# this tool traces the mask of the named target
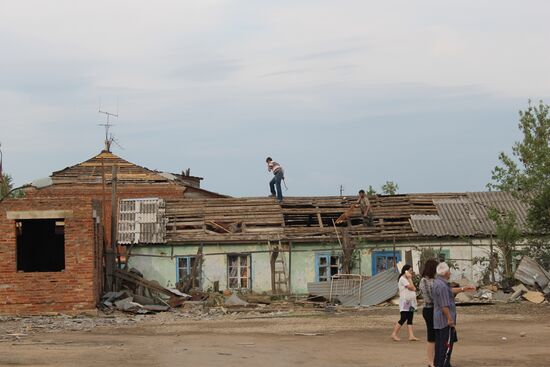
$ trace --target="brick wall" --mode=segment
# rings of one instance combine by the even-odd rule
[[[31,198],[42,198],[81,197],[98,200],[103,208],[103,189],[101,184],[79,184],[56,184],[54,185],[40,189],[30,188],[25,190],[26,197]],[[183,198],[185,189],[184,187],[173,183],[141,183],[137,184],[121,184],[117,185],[117,200],[123,199],[144,198],[150,198],[154,197],[166,199],[179,198]],[[107,184],[105,191],[105,237],[108,243],[110,243],[111,229],[111,185]]]
[[[95,309],[101,288],[102,270],[102,247],[98,245],[102,242],[101,233],[96,232],[98,227],[93,218],[94,203],[88,198],[74,198],[67,197],[58,199],[46,198],[29,198],[5,200],[0,205],[0,314],[35,314],[55,312],[66,312]],[[73,210],[73,216],[65,219],[65,270],[61,272],[18,272],[16,260],[16,220],[7,219],[6,212],[30,210]],[[96,212],[101,209],[96,206]]]

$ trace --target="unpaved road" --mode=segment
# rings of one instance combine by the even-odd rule
[[[329,314],[318,312],[318,316],[292,314],[283,318],[266,318],[199,320],[174,319],[161,314],[149,317],[131,325],[97,327],[87,331],[37,331],[19,339],[0,342],[0,366],[152,366],[259,366],[263,367],[280,366],[425,366],[425,342],[392,342],[389,337],[391,327],[397,318],[397,309],[391,306],[364,311]],[[550,305],[524,304],[513,305],[474,306],[459,308],[458,339],[453,358],[456,367],[474,366],[550,366]],[[422,319],[416,315],[417,335],[424,340],[425,330]],[[13,329],[16,322],[2,322],[0,332]],[[302,336],[295,333],[319,333],[323,335]]]

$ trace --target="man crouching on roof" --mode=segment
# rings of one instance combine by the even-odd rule
[[[271,157],[267,157],[266,161],[268,168],[268,172],[273,172],[274,176],[272,180],[271,180],[269,184],[272,198],[276,196],[279,203],[283,202],[283,198],[281,186],[281,182],[284,178],[284,171],[281,165],[277,162],[273,161]]]

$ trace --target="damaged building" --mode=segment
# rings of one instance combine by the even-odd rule
[[[24,198],[0,200],[0,314],[30,314],[54,312],[68,312],[94,309],[102,292],[111,288],[115,269],[116,241],[111,230],[118,208],[118,202],[127,198],[146,198],[155,197],[167,200],[176,200],[184,198],[222,198],[226,196],[200,188],[201,177],[191,176],[188,169],[178,174],[151,170],[124,160],[108,150],[104,150],[97,155],[85,161],[53,173],[47,178],[37,180],[23,187]]]
[[[3,200],[0,206],[0,230],[2,234],[0,241],[0,314],[29,314],[91,310],[95,308],[103,287],[103,232],[101,226],[101,206],[99,202],[84,198],[44,198],[38,199],[24,198]]]
[[[451,260],[458,266],[455,275],[477,280],[486,272],[487,266],[476,264],[476,258],[489,256],[494,244],[495,224],[487,215],[490,207],[504,212],[512,211],[516,214],[520,228],[525,226],[527,207],[509,193],[499,192],[417,194],[370,197],[374,224],[364,226],[359,208],[354,208],[344,222],[340,217],[356,203],[356,198],[330,197],[287,197],[281,205],[271,198],[214,198],[152,199],[147,203],[129,199],[120,201],[118,242],[129,248],[129,266],[138,269],[147,278],[169,287],[185,280],[202,289],[233,289],[245,291],[283,293],[307,293],[307,283],[327,281],[333,276],[342,272],[372,276],[403,262],[409,263],[418,268],[422,248],[435,248],[441,260]]]

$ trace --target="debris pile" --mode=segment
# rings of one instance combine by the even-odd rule
[[[120,311],[137,314],[145,314],[155,312],[169,311],[172,308],[180,306],[192,296],[183,293],[174,288],[166,288],[161,286],[158,282],[145,279],[141,273],[133,268],[128,271],[117,269],[115,272],[115,277],[117,281],[118,289],[124,289],[118,292],[109,292],[104,295],[100,303],[100,309],[106,313],[112,313],[115,309]]]
[[[521,283],[508,289],[500,289],[495,285],[488,285],[481,288],[474,294],[464,293],[459,293],[456,297],[457,304],[459,303],[464,305],[469,304],[491,303],[498,302],[516,302],[524,300],[537,304],[548,302],[547,300],[550,296],[550,272],[545,270],[542,266],[532,259],[524,256],[516,270],[514,277]],[[462,283],[456,286],[463,286]]]
[[[528,257],[524,257],[521,261],[514,275],[515,279],[519,280],[522,284],[513,288],[515,290],[510,300],[515,300],[521,297],[530,302],[539,304],[547,301],[547,298],[550,298],[550,272],[544,269],[542,266],[532,259]]]

